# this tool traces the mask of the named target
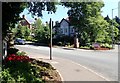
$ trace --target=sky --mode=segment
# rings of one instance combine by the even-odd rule
[[[49,15],[47,11],[43,11],[43,17],[41,18],[40,16],[40,20],[41,19],[44,24],[45,22],[50,20],[51,17],[53,21],[59,21],[60,22],[63,18],[67,18],[68,17],[67,13],[68,9],[63,6],[57,6],[57,10],[56,13],[50,14]],[[113,12],[113,17],[118,16],[118,3],[120,0],[113,0],[115,1],[111,0],[104,0],[104,4],[106,5],[102,8],[103,13],[102,11],[102,16],[106,17],[108,15],[111,19],[112,17],[112,9],[114,9]],[[25,9],[20,15],[22,18],[23,13],[26,17],[26,19],[30,21],[31,23],[35,21],[34,20],[31,16],[32,15],[27,13],[29,12]]]

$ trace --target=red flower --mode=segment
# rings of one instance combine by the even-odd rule
[[[16,61],[25,62],[29,62],[30,60],[31,59],[27,56],[17,56],[14,54],[10,54],[12,55],[6,56],[8,57],[4,60],[9,61]]]
[[[12,57],[8,57],[9,62],[10,61],[14,59]]]

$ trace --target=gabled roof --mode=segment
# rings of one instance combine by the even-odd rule
[[[63,18],[60,23],[61,25],[62,21],[66,20],[65,21],[70,25],[70,22],[66,19]]]
[[[23,17],[21,21],[25,20],[28,24],[32,24],[25,18],[24,19]]]
[[[22,22],[23,20],[27,22],[28,24],[32,24],[34,23],[30,20],[27,20],[25,16],[24,14],[21,19]]]

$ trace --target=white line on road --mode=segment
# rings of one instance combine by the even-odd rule
[[[55,62],[50,62],[53,64],[57,64],[59,62],[53,61]]]
[[[103,76],[99,73],[96,72],[91,69],[84,66],[75,62],[71,61],[71,62],[80,66],[84,68],[93,73],[94,73],[100,77],[106,80],[107,81],[112,81],[107,78]]]

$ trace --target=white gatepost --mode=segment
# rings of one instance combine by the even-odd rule
[[[7,55],[7,43],[4,39],[3,42],[3,57],[2,55],[3,59],[4,60]]]

